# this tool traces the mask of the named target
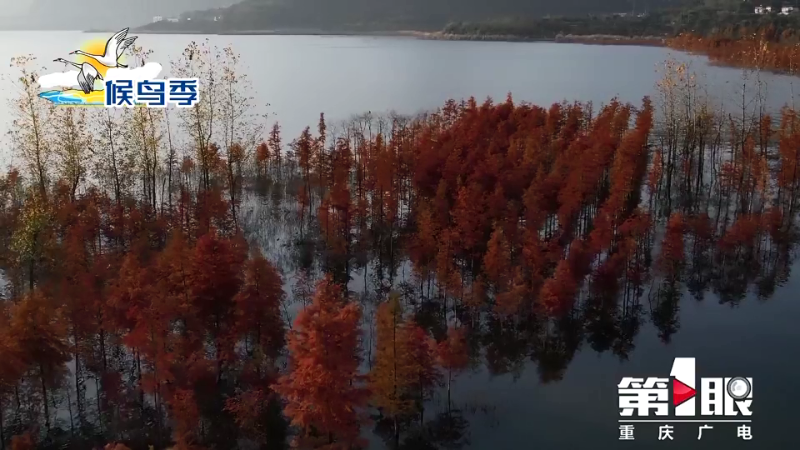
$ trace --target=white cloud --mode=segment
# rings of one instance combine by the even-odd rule
[[[104,79],[107,80],[131,80],[136,81],[151,80],[156,78],[162,70],[162,66],[158,63],[152,62],[147,62],[144,66],[131,69],[129,68],[112,68],[108,70]]]
[[[131,69],[129,68],[112,68],[108,70],[104,79],[107,80],[128,80],[139,81],[156,79],[162,70],[162,66],[158,63],[152,62],[148,62],[144,66]],[[58,87],[69,88],[79,88],[77,81],[78,71],[72,70],[71,71],[47,74],[40,77],[39,82],[40,86],[45,89],[50,89]]]
[[[49,89],[58,87],[71,88],[78,88],[77,78],[78,72],[73,70],[72,71],[53,73],[41,76],[38,81],[42,88]]]

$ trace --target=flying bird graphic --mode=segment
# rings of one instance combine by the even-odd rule
[[[132,45],[138,36],[126,37],[130,28],[125,28],[112,36],[106,43],[104,55],[98,55],[85,52],[82,50],[76,50],[69,53],[82,55],[95,60],[104,66],[111,68],[126,68],[129,66],[118,63],[120,58],[126,49]]]

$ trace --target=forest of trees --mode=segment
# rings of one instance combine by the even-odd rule
[[[508,21],[484,23],[456,23],[448,25],[438,37],[460,39],[553,39],[564,42],[580,42],[602,44],[662,45],[679,50],[706,55],[715,63],[742,68],[796,74],[800,63],[800,14],[785,16],[754,16],[757,20],[711,21],[703,20],[701,25],[691,20],[687,25],[675,21],[667,28],[663,13],[639,18],[609,17],[601,20],[580,18],[570,19],[563,18],[538,20],[534,22],[518,21]]]
[[[776,14],[754,15],[753,4],[746,2],[734,2],[736,6],[700,5],[678,9],[653,9],[644,14],[610,15],[595,15],[576,17],[536,17],[521,15],[512,18],[471,21],[453,21],[443,28],[441,34],[473,39],[556,39],[562,36],[586,36],[603,35],[630,38],[640,38],[644,37],[666,39],[674,38],[685,33],[705,39],[753,39],[754,35],[783,37],[782,44],[793,44],[797,42],[795,35],[800,26],[800,14],[782,15]]]
[[[667,63],[658,98],[644,98],[640,105],[564,103],[544,107],[512,101],[448,101],[439,110],[413,117],[362,115],[342,124],[328,124],[324,117],[286,144],[278,123],[266,127],[246,93],[249,83],[232,48],[217,49],[205,44],[191,44],[173,65],[174,74],[200,78],[202,103],[186,110],[58,108],[39,98],[33,59],[20,58],[11,148],[19,164],[0,177],[0,282],[0,447],[4,449],[56,448],[163,449],[305,448],[352,449],[364,446],[363,427],[373,427],[389,448],[453,448],[463,443],[469,406],[457,401],[459,375],[483,366],[492,374],[519,374],[533,364],[542,382],[558,381],[582,345],[626,359],[644,320],[652,322],[665,343],[677,332],[682,291],[701,301],[708,290],[727,303],[739,303],[752,286],[765,299],[787,278],[796,235],[800,145],[800,118],[789,108],[771,117],[761,100],[761,85],[747,87],[737,117],[718,112],[685,66]]]
[[[712,62],[730,66],[772,71],[797,75],[800,64],[800,37],[797,33],[797,28],[780,29],[770,26],[764,29],[728,29],[713,35],[705,36],[689,33],[684,33],[666,41],[670,48],[707,55]]]

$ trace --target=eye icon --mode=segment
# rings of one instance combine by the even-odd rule
[[[748,397],[750,393],[752,388],[750,382],[746,379],[742,377],[735,377],[730,380],[727,385],[727,391],[728,395],[736,400],[742,400]]]

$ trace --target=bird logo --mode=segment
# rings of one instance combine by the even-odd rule
[[[122,58],[125,51],[134,43],[137,38],[136,36],[131,37],[127,37],[129,29],[126,28],[116,33],[104,43],[101,41],[94,41],[89,44],[89,51],[80,49],[70,52],[70,55],[80,55],[90,63],[98,63],[105,68],[127,68],[127,65],[120,63],[120,59]],[[96,53],[100,50],[98,44],[102,44],[102,53]]]
[[[124,28],[107,39],[101,38],[88,41],[78,49],[71,51],[68,55],[76,55],[74,62],[60,57],[52,61],[78,69],[45,75],[39,78],[39,85],[44,89],[63,88],[56,90],[48,90],[39,96],[57,104],[80,105],[104,105],[104,82],[111,79],[118,80],[145,78],[154,78],[162,70],[158,63],[148,63],[142,67],[129,70],[124,53],[136,42],[137,36],[128,36],[129,28]]]

